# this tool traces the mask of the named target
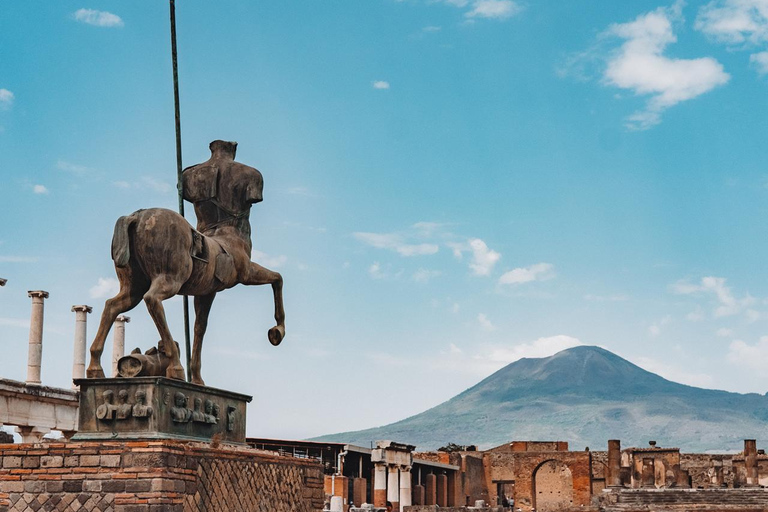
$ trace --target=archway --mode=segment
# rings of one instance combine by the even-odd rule
[[[534,501],[533,505],[537,512],[557,512],[566,510],[573,506],[573,479],[571,470],[562,462],[555,460],[548,460],[538,466],[533,475],[533,489]]]

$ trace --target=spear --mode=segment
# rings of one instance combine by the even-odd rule
[[[182,164],[181,132],[179,94],[178,75],[175,8],[175,0],[170,0],[170,22],[173,77],[174,92],[175,120],[176,151],[177,171],[178,211],[184,217],[183,186],[182,173],[183,169]],[[188,295],[183,295],[184,324],[186,357],[187,380],[191,382],[191,370],[190,366],[191,358],[189,304]]]

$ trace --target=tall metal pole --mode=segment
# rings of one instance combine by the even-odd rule
[[[178,76],[175,7],[175,0],[170,0],[171,47],[172,51],[173,82],[174,88],[175,121],[177,172],[178,208],[180,214],[184,217],[184,202],[183,195],[181,133],[180,112]],[[183,295],[184,323],[186,358],[187,380],[191,382],[191,370],[190,366],[191,360],[189,306],[188,295]]]

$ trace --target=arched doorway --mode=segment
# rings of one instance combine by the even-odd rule
[[[533,475],[534,490],[534,507],[537,512],[560,512],[573,506],[573,480],[571,470],[564,463],[554,460],[549,460],[538,466]]]

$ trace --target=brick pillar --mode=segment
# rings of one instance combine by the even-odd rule
[[[441,507],[448,507],[448,502],[447,475],[441,474],[437,476],[436,484],[437,482],[437,505]]]
[[[73,379],[80,379],[85,377],[86,337],[87,339],[87,314],[92,313],[92,307],[85,305],[73,305],[71,311],[76,313],[76,317],[74,341],[73,368]],[[71,387],[78,390],[78,386],[73,383]]]
[[[608,440],[608,462],[606,470],[606,487],[619,487],[622,485],[621,478],[621,447],[620,440]]]
[[[399,494],[399,468],[393,465],[388,467],[387,492],[387,501],[392,503],[394,511],[399,511],[399,501],[400,503]]]
[[[377,462],[374,469],[373,498],[374,506],[378,508],[383,508],[386,506],[387,496],[387,470],[386,463],[382,462]]]
[[[447,500],[448,506],[461,506],[462,504],[460,500],[457,495],[457,487],[456,482],[457,472],[452,472],[447,475]]]
[[[44,307],[44,299],[49,297],[49,292],[38,290],[40,291],[29,291],[28,295],[32,300],[32,307],[30,320],[29,343],[27,374],[26,384],[41,385],[41,368],[42,350]]]
[[[746,439],[744,442],[744,452],[746,472],[746,486],[756,486],[759,484],[758,473],[758,464],[757,457],[756,440],[752,439]]]
[[[365,478],[353,478],[353,493],[352,500],[356,507],[360,507],[364,503],[366,502],[367,486],[367,482]]]
[[[403,507],[412,506],[412,491],[411,487],[412,483],[411,476],[411,466],[402,466],[400,470],[399,504],[401,511]]]
[[[426,488],[425,505],[437,505],[437,475],[431,473],[426,475]]]
[[[425,490],[424,486],[420,485],[415,485],[412,490],[412,505],[414,506],[425,505]]]
[[[118,377],[118,371],[117,364],[120,358],[124,356],[125,350],[125,324],[130,322],[130,317],[124,315],[120,315],[115,319],[114,326],[113,344],[112,355],[112,377]]]

